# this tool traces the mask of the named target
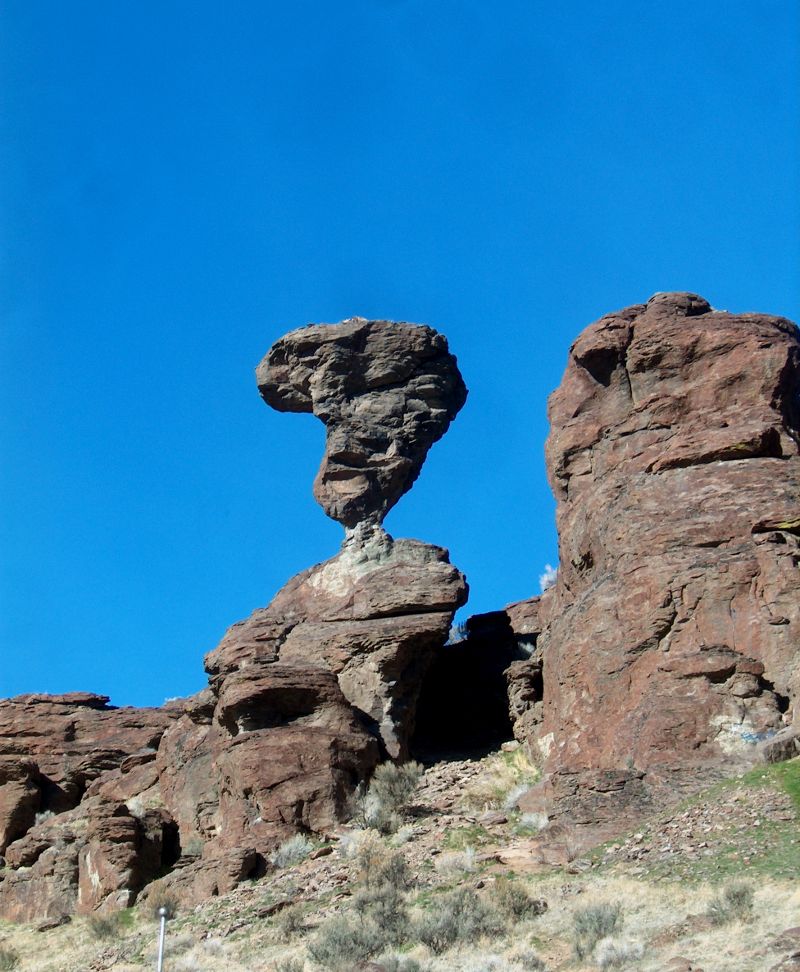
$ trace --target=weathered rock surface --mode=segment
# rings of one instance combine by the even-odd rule
[[[69,693],[62,695],[30,694],[0,701],[0,758],[33,760],[38,767],[40,796],[34,812],[43,811],[60,812],[76,806],[89,784],[103,773],[119,766],[125,758],[140,750],[155,750],[167,726],[180,716],[183,706],[179,701],[160,708],[109,707],[109,697],[87,693]],[[4,789],[0,778],[0,806]]]
[[[12,756],[2,756],[0,760],[0,856],[4,853],[9,843],[26,833],[33,824],[41,802],[41,779],[38,767],[34,760]]]
[[[466,388],[443,335],[424,325],[354,318],[335,325],[311,325],[292,331],[274,344],[257,369],[258,386],[264,400],[279,411],[312,412],[327,425],[326,451],[314,484],[314,495],[327,514],[350,529],[363,522],[380,523],[393,504],[414,484],[430,446],[442,436],[466,400]]]
[[[0,844],[7,866],[0,874],[0,915],[9,920],[28,921],[105,907],[121,907],[133,902],[137,891],[177,858],[177,837],[167,813],[146,807],[136,800],[156,779],[142,781],[140,767],[152,761],[166,728],[180,718],[184,706],[179,701],[158,709],[113,708],[106,697],[83,692],[58,696],[28,695],[0,701]]]
[[[800,343],[796,326],[782,318],[713,311],[703,299],[693,294],[658,294],[647,302],[607,316],[590,326],[573,345],[562,384],[549,400],[548,474],[557,499],[561,565],[555,587],[524,608],[543,663],[543,707],[528,729],[545,755],[546,780],[539,795],[553,812],[570,814],[579,824],[615,819],[627,805],[634,813],[717,773],[748,763],[762,743],[794,720],[799,676],[800,592]]]
[[[206,661],[212,686],[221,685],[220,700],[229,727],[248,718],[245,710],[228,703],[230,685],[253,685],[258,677],[269,677],[276,663],[295,671],[315,670],[335,676],[343,696],[382,743],[386,752],[393,758],[405,758],[413,729],[416,703],[422,680],[436,650],[444,645],[455,610],[467,600],[467,587],[463,575],[449,563],[446,550],[410,540],[393,540],[379,528],[368,535],[347,541],[339,555],[298,575],[281,590],[268,608],[254,613],[247,621],[233,627]],[[305,705],[303,693],[297,692],[298,709]]]

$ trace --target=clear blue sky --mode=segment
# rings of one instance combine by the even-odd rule
[[[796,0],[547,3],[524,0],[177,1],[3,0],[0,7],[0,194],[2,325],[0,352],[0,694],[84,689],[110,694],[115,703],[155,704],[205,685],[201,661],[230,624],[266,602],[293,573],[336,553],[342,532],[313,501],[310,486],[322,452],[323,426],[313,417],[273,413],[258,398],[252,371],[273,340],[298,325],[359,315],[428,323],[447,334],[470,390],[468,403],[386,523],[391,533],[446,545],[473,588],[468,613],[490,610],[538,592],[538,574],[557,558],[552,502],[543,468],[546,396],[559,382],[570,343],[590,320],[661,290],[694,289],[720,308],[800,315],[800,27]]]

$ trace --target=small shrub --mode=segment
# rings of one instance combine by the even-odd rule
[[[166,918],[171,920],[177,915],[179,908],[179,902],[174,893],[167,888],[158,886],[148,895],[147,902],[147,906],[151,915],[155,920],[160,921],[161,916],[159,911],[163,908],[166,912]]]
[[[198,960],[190,956],[184,956],[171,965],[171,968],[174,968],[175,972],[204,972],[203,966],[199,964]]]
[[[377,954],[388,944],[384,940],[379,929],[371,922],[354,922],[341,915],[337,915],[325,922],[308,944],[308,952],[312,959],[324,968],[332,970],[349,969],[356,963],[367,959]]]
[[[404,764],[384,763],[377,767],[368,788],[357,793],[356,798],[354,815],[363,825],[377,830],[383,834],[392,834],[398,831],[403,823],[402,812],[406,807],[418,784],[424,771],[420,764],[412,761]]]
[[[604,938],[596,946],[594,950],[594,960],[601,969],[621,967],[641,959],[644,953],[644,947],[641,943],[620,941],[612,938]]]
[[[470,888],[460,888],[436,900],[435,905],[435,912],[427,915],[418,923],[416,931],[419,939],[438,955],[458,943],[472,943],[484,936],[491,937],[502,932],[503,924],[496,912],[490,907]]]
[[[539,583],[542,594],[556,583],[558,575],[558,564],[555,568],[550,564],[546,562],[543,573],[539,575]]]
[[[477,823],[473,823],[463,826],[449,828],[444,837],[443,846],[449,849],[462,851],[468,848],[481,846],[491,841],[491,836],[485,827]]]
[[[379,874],[386,861],[388,853],[386,846],[374,831],[369,830],[357,832],[343,849],[344,854],[353,860],[356,868],[357,880],[364,885],[370,886],[380,882]]]
[[[305,963],[302,959],[291,956],[278,960],[272,967],[272,972],[304,972],[305,968]]]
[[[105,914],[96,914],[89,917],[88,924],[90,932],[95,939],[101,940],[105,940],[119,937],[121,935],[124,925],[120,912]]]
[[[574,937],[573,944],[576,957],[582,959],[588,957],[593,951],[598,942],[602,939],[610,936],[622,926],[621,907],[618,903],[602,903],[595,905],[589,905],[576,909],[573,915],[574,931]]]
[[[414,827],[410,824],[404,824],[398,828],[398,830],[392,835],[392,844],[395,846],[401,846],[410,841],[414,835]]]
[[[482,954],[473,954],[465,958],[460,970],[460,972],[516,972],[516,967],[510,966],[506,960],[502,957],[494,954]]]
[[[418,961],[411,957],[407,956],[403,956],[391,954],[382,955],[378,960],[378,964],[387,972],[424,972],[423,966]]]
[[[457,623],[453,623],[449,629],[448,638],[445,644],[449,646],[457,644],[467,639],[468,637],[468,631],[466,622],[459,622]]]
[[[366,888],[356,894],[351,901],[351,908],[360,917],[362,924],[374,923],[379,930],[382,937],[382,947],[399,945],[405,940],[409,926],[409,917],[404,897],[399,889],[389,884],[384,884],[376,888]]]
[[[277,936],[281,941],[288,942],[304,930],[305,926],[305,912],[301,905],[297,904],[286,907],[277,913],[275,920],[275,924]]]
[[[377,767],[370,783],[369,791],[387,807],[393,810],[401,810],[405,808],[415,791],[424,772],[424,766],[414,761],[401,764],[385,763]]]
[[[746,882],[736,881],[725,886],[721,895],[713,899],[708,906],[707,915],[714,925],[722,925],[737,919],[744,921],[750,918],[752,914],[754,891],[753,886]]]
[[[475,809],[511,809],[519,799],[538,779],[539,771],[523,748],[516,749],[495,754],[484,762],[484,770],[478,778],[468,783],[462,794],[462,799],[465,806]]]
[[[514,825],[515,832],[519,834],[533,834],[537,833],[547,826],[549,819],[546,813],[529,812],[531,813],[522,813]]]
[[[518,921],[542,915],[548,908],[547,902],[543,899],[533,898],[524,887],[517,882],[507,878],[499,878],[495,887],[495,898],[498,909],[509,920]]]
[[[284,841],[270,856],[271,863],[277,868],[285,868],[297,865],[307,858],[314,848],[312,841],[307,836],[298,833]]]
[[[476,869],[476,853],[473,847],[468,847],[461,851],[451,852],[440,855],[436,860],[436,870],[445,878],[459,877],[468,873],[473,873]]]
[[[356,867],[358,882],[368,887],[374,887],[386,883],[405,889],[411,886],[412,882],[408,867],[402,852],[390,850],[386,843],[372,830],[358,831],[343,838],[339,844],[339,851],[343,856],[352,860]]]
[[[19,954],[12,948],[4,946],[0,946],[0,971],[7,972],[16,969],[19,964]]]
[[[51,810],[45,810],[40,812],[36,813],[34,821],[34,826],[37,826],[46,822],[57,815]]]
[[[526,950],[515,957],[517,962],[525,972],[544,972],[546,967],[544,962],[536,953],[531,950]]]
[[[378,867],[375,884],[386,884],[402,890],[408,890],[414,883],[413,877],[402,853],[398,852],[392,854]]]

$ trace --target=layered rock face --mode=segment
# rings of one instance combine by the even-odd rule
[[[538,657],[510,676],[517,690],[519,733],[542,748],[548,777],[542,789],[549,809],[585,823],[616,819],[626,806],[635,812],[753,759],[756,748],[793,723],[799,686],[800,604],[800,345],[797,328],[787,320],[763,315],[716,312],[698,295],[671,292],[605,317],[589,327],[572,346],[563,381],[548,403],[551,430],[546,448],[548,473],[556,498],[561,564],[556,585],[540,599],[510,608],[517,630],[527,626]],[[542,667],[543,699],[523,699],[527,676]]]
[[[26,696],[0,703],[0,849],[8,866],[0,870],[0,917],[16,920],[53,919],[68,913],[121,908],[165,884],[187,904],[230,890],[241,880],[264,873],[271,850],[296,831],[325,833],[347,816],[349,799],[381,757],[406,758],[422,680],[436,650],[445,643],[454,612],[467,598],[466,582],[443,549],[411,540],[393,540],[380,527],[384,514],[414,482],[430,445],[442,435],[465,399],[465,388],[444,338],[427,327],[356,319],[337,326],[307,327],[278,341],[258,370],[262,394],[279,409],[312,410],[328,424],[328,446],[315,489],[325,510],[345,525],[348,533],[339,555],[294,577],[266,607],[230,629],[206,661],[210,687],[195,697],[157,709],[112,709],[102,695]]]
[[[183,715],[184,703],[174,703],[159,709],[111,708],[106,697],[85,693],[73,693],[59,696],[31,695],[0,701],[0,851],[8,866],[0,872],[0,916],[15,921],[51,918],[76,911],[90,911],[102,905],[120,908],[132,902],[137,892],[177,858],[177,831],[168,814],[156,806],[138,805],[130,798],[156,785],[155,759],[164,732]]]
[[[275,664],[291,669],[322,668],[334,675],[343,695],[391,758],[406,759],[418,693],[434,652],[444,644],[455,610],[467,600],[467,588],[463,575],[450,564],[445,550],[410,540],[394,540],[381,532],[355,544],[346,544],[339,556],[299,574],[282,589],[270,605],[231,629],[206,662],[213,685],[220,685],[220,696],[229,726],[248,717],[228,703],[232,685],[253,684],[258,672],[272,673]]]
[[[274,344],[257,369],[258,386],[264,400],[279,411],[312,412],[327,425],[326,451],[314,484],[314,495],[328,515],[350,529],[364,523],[378,523],[416,480],[430,446],[442,436],[465,401],[467,391],[445,338],[427,326],[354,318],[335,325],[311,325],[291,332]]]

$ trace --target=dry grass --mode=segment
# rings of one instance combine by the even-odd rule
[[[373,830],[341,840],[337,853],[270,874],[261,881],[205,903],[200,909],[183,909],[168,925],[169,970],[186,972],[321,972],[308,956],[308,942],[338,913],[356,915],[358,908],[381,927],[397,912],[401,920],[391,938],[405,937],[400,950],[391,950],[398,972],[555,972],[560,969],[581,972],[603,968],[661,972],[679,955],[708,972],[753,972],[774,967],[788,954],[772,947],[783,931],[798,924],[800,892],[795,882],[761,872],[750,876],[744,866],[739,876],[755,888],[751,907],[740,907],[743,896],[724,892],[730,875],[703,882],[704,870],[693,880],[661,873],[631,874],[624,866],[601,863],[587,871],[534,864],[510,877],[507,866],[481,857],[483,852],[515,842],[513,824],[484,830],[474,871],[444,874],[434,866],[455,823],[444,811],[426,831],[426,817],[414,820],[419,832],[400,851]],[[69,924],[44,932],[0,922],[0,948],[18,953],[22,972],[83,972],[92,967],[124,972],[142,972],[153,967],[157,932],[147,901],[135,909],[117,934],[95,938],[97,920],[77,917]],[[448,941],[429,936],[441,954],[421,942],[420,924],[437,916],[454,882],[457,890],[466,889],[502,913],[504,923],[488,923]],[[574,960],[575,916],[581,909],[619,904],[623,927],[593,943],[580,960]],[[479,788],[489,782],[496,795],[522,771],[515,753],[487,758],[485,772],[477,773]],[[287,899],[295,905],[265,917],[264,905]],[[398,893],[361,895],[361,888],[378,889],[390,886]],[[712,921],[721,904],[725,909],[725,924]],[[460,814],[458,827],[472,826],[469,813]],[[410,873],[402,864],[402,856],[415,863]],[[547,909],[529,906],[530,901],[546,901]]]
[[[538,879],[519,883],[532,897],[549,902],[546,913],[510,923],[507,931],[493,939],[488,953],[485,944],[460,945],[438,957],[419,944],[406,954],[428,972],[452,972],[453,968],[516,972],[535,967],[534,961],[543,961],[547,969],[569,966],[575,972],[599,968],[594,956],[587,956],[582,964],[573,964],[572,949],[575,910],[591,904],[619,902],[624,918],[623,934],[613,940],[633,949],[640,945],[644,953],[633,966],[642,972],[662,972],[672,957],[685,956],[707,972],[750,972],[776,964],[782,955],[768,951],[768,947],[785,929],[796,925],[800,902],[800,889],[787,882],[763,882],[755,892],[751,921],[735,919],[716,927],[704,917],[711,904],[720,894],[720,887],[645,882],[620,876],[566,875],[560,870]],[[305,956],[303,932],[293,931],[290,943],[276,940],[275,921],[257,921],[220,941],[212,903],[196,914],[175,920],[168,929],[174,972],[267,972],[291,961],[304,962],[308,972],[315,968]],[[94,939],[86,919],[75,919],[72,923],[41,934],[29,926],[0,925],[2,947],[21,956],[19,967],[27,972],[82,972],[116,945]],[[124,937],[124,949],[111,967],[117,972],[143,972],[154,953],[156,928],[147,914],[140,914]],[[320,918],[312,913],[307,917],[308,925],[319,924]]]
[[[531,787],[539,778],[539,771],[526,754],[524,748],[520,747],[509,752],[501,751],[492,755],[484,760],[480,776],[465,787],[461,795],[463,806],[477,810],[495,809],[502,810],[513,810],[519,797]]]

